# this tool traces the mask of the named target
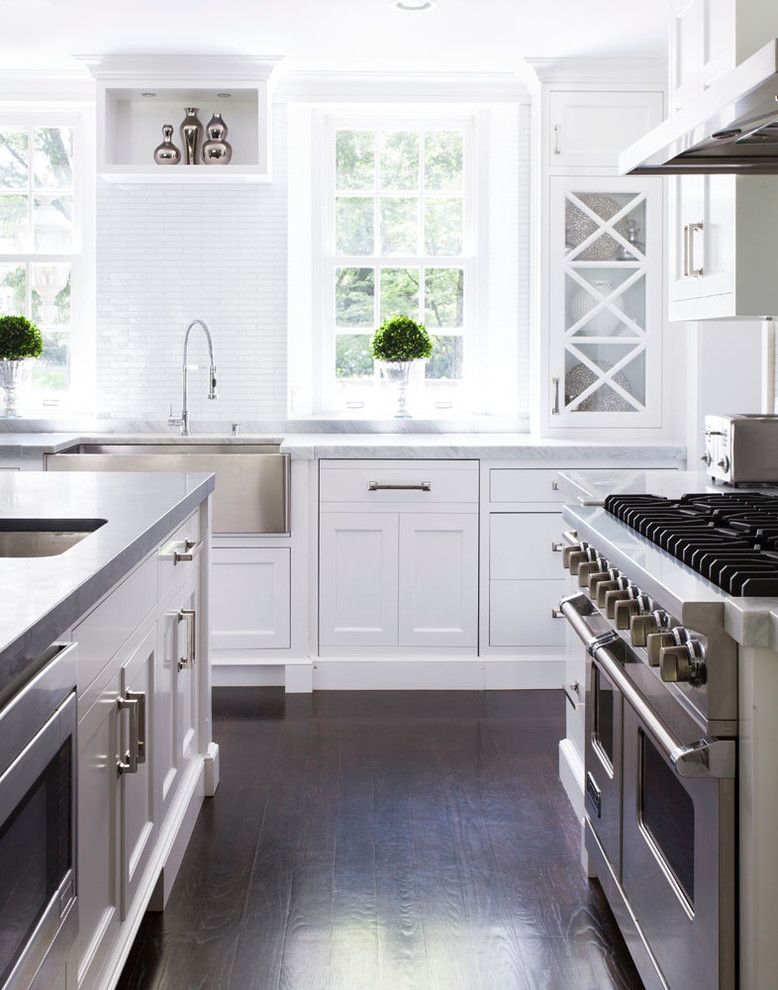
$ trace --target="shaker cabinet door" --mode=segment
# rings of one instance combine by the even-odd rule
[[[320,516],[320,645],[325,646],[397,646],[398,517],[396,513],[353,513],[325,512]]]
[[[399,564],[399,645],[433,647],[475,647],[477,643],[478,587],[478,514],[438,514],[404,513],[400,515]]]

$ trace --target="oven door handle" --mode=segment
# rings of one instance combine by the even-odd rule
[[[559,610],[570,624],[576,634],[585,646],[587,652],[591,655],[596,647],[614,642],[620,638],[615,631],[609,630],[598,635],[591,630],[585,619],[586,615],[593,614],[598,614],[587,598],[583,593],[577,593],[561,600]]]
[[[607,645],[596,645],[591,654],[595,663],[619,690],[624,698],[632,707],[679,776],[688,778],[705,777],[720,779],[734,779],[736,767],[736,752],[734,740],[727,740],[703,738],[689,745],[680,742],[668,731],[624,673],[619,662]]]

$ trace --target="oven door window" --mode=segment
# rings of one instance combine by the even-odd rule
[[[0,827],[0,987],[5,983],[34,929],[72,864],[71,859],[71,740],[68,738]]]
[[[605,674],[595,665],[593,671],[594,718],[593,723],[594,741],[600,753],[605,759],[608,769],[612,772],[614,764],[615,734],[615,695],[616,689]]]
[[[693,800],[652,742],[643,732],[639,730],[640,754],[640,821],[665,869],[669,872],[691,908],[694,904],[694,846],[695,820]]]

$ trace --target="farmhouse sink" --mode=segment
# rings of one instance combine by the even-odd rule
[[[26,558],[55,556],[64,553],[100,527],[105,524],[105,520],[48,520],[1,519],[0,524],[0,558]]]
[[[45,458],[46,469],[62,471],[120,471],[137,472],[152,471],[213,473],[217,477],[213,500],[213,532],[223,534],[287,534],[289,530],[289,456],[280,452],[279,444],[269,443],[227,443],[171,439],[161,442],[143,440],[136,443],[123,441],[78,444]]]

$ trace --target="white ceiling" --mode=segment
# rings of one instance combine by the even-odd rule
[[[287,55],[295,68],[383,70],[514,71],[518,56],[582,56],[589,55],[665,57],[668,0],[439,0],[436,9],[423,13],[400,12],[385,0],[200,0],[0,0],[0,65],[3,70],[71,66],[70,53],[177,52]]]

